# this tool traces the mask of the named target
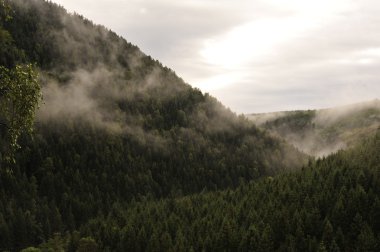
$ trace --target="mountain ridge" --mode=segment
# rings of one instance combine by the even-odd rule
[[[380,126],[380,99],[331,108],[315,110],[306,110],[288,111],[247,115],[255,124],[284,139],[309,155],[318,156],[327,155],[340,149],[354,146],[357,143],[364,137],[369,136],[374,134]]]

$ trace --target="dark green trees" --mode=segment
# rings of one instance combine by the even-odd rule
[[[30,132],[33,127],[36,110],[41,99],[41,89],[38,80],[38,75],[34,67],[30,64],[15,65],[22,60],[23,52],[14,45],[13,37],[4,27],[12,18],[12,8],[8,1],[1,0],[0,3],[0,139],[1,143],[0,150],[0,165],[3,160],[7,163],[14,162],[14,155],[18,145],[17,141],[22,132],[26,131]]]

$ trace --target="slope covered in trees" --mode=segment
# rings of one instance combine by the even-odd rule
[[[366,140],[353,149],[336,153],[326,158],[311,161],[302,170],[267,178],[241,185],[237,188],[182,197],[173,197],[159,200],[145,199],[139,202],[132,202],[126,205],[120,202],[113,205],[110,211],[91,220],[80,228],[80,232],[76,232],[59,235],[40,245],[40,248],[60,248],[70,251],[87,246],[105,251],[375,251],[380,250],[380,131],[375,136]],[[80,236],[93,237],[85,240]]]
[[[359,142],[364,138],[374,134],[380,125],[380,100],[375,100],[366,102],[328,109],[301,111],[275,112],[274,113],[254,114],[247,116],[260,127],[267,130],[275,135],[282,137],[287,141],[306,153],[315,156],[324,156],[342,149],[353,146]]]
[[[223,106],[214,98],[188,85],[171,70],[163,66],[114,33],[76,14],[67,14],[65,10],[53,3],[41,0],[9,0],[11,19],[1,20],[0,58],[2,67],[11,68],[18,64],[35,63],[39,70],[44,102],[37,116],[35,133],[31,136],[26,134],[22,136],[19,143],[22,147],[16,154],[16,164],[10,167],[2,160],[0,172],[0,250],[16,250],[45,242],[57,234],[74,236],[90,247],[94,240],[84,238],[88,233],[83,231],[92,219],[97,220],[109,214],[114,206],[120,205],[126,210],[134,202],[186,195],[235,187],[257,178],[300,167],[306,157],[293,148],[261,131],[243,116],[237,116]],[[107,237],[95,241],[104,249]],[[1,5],[1,12],[6,11]]]
[[[100,246],[115,251],[154,251],[159,248],[163,251],[380,251],[380,131],[374,137],[366,140],[352,150],[342,151],[328,157],[311,162],[300,171],[263,179],[243,185],[236,189],[157,201],[147,201],[135,204],[126,210],[120,205],[113,206],[113,211],[103,218],[90,221],[83,231],[103,242]],[[109,240],[103,238],[108,236]]]
[[[187,192],[199,191],[205,188],[221,187],[237,185],[240,179],[247,180],[268,174],[272,174],[286,167],[297,166],[302,156],[290,148],[259,130],[244,118],[235,115],[210,96],[192,88],[176,76],[174,72],[144,54],[137,48],[103,27],[94,25],[89,21],[80,16],[67,14],[65,10],[52,3],[39,0],[10,0],[13,18],[3,24],[10,37],[11,45],[22,53],[9,57],[8,62],[36,62],[40,69],[44,98],[44,102],[37,120],[37,136],[33,139],[25,139],[24,145],[32,151],[39,151],[41,155],[34,155],[34,164],[27,164],[37,170],[49,157],[55,166],[61,166],[83,171],[82,167],[92,167],[92,170],[103,169],[109,171],[104,165],[108,165],[125,174],[141,174],[143,180],[153,180],[147,187],[160,187],[154,190],[145,190],[158,195],[171,193],[177,189]],[[188,178],[192,178],[195,185],[187,186]],[[287,164],[283,165],[283,159],[289,160]],[[77,164],[68,159],[76,159]],[[20,152],[20,156],[28,154]]]

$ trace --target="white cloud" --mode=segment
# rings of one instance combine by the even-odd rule
[[[380,20],[380,3],[375,0],[354,1],[350,0],[238,0],[234,1],[192,0],[177,1],[171,0],[54,0],[70,10],[75,11],[114,30],[146,52],[170,67],[188,82],[215,96],[232,109],[238,112],[252,112],[319,107],[326,107],[352,101],[376,98],[380,93],[378,71],[380,64],[380,31],[378,27]]]
[[[202,90],[206,92],[212,92],[216,90],[223,89],[227,87],[233,86],[237,81],[242,80],[243,75],[235,72],[229,72],[227,73],[223,73],[209,77],[203,78],[204,79],[195,80],[195,83],[197,83],[199,87],[202,87]]]

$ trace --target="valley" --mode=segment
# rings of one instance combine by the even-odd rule
[[[338,108],[245,115],[237,115],[211,95],[193,87],[169,68],[111,30],[75,13],[69,13],[60,5],[44,0],[0,0],[0,220],[0,251],[44,252],[49,251],[121,251],[380,251],[380,101],[376,100]]]

